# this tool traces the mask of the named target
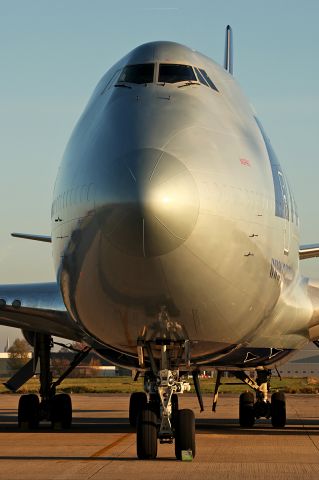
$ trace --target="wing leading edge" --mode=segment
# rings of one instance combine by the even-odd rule
[[[312,244],[308,245],[303,245],[299,247],[299,256],[300,260],[317,257],[319,257],[319,244]]]
[[[40,284],[4,285],[0,285],[0,325],[9,326],[31,331],[45,333],[65,338],[71,340],[80,340],[84,335],[75,322],[71,320],[67,312],[59,289],[57,283],[42,283]]]
[[[52,242],[51,236],[43,235],[28,234],[22,233],[11,233],[11,236],[17,238],[32,240],[50,243]]]

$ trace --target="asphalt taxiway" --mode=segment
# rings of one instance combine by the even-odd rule
[[[238,424],[238,397],[221,395],[216,414],[211,413],[211,397],[204,396],[205,411],[200,413],[194,395],[181,397],[181,407],[194,409],[197,419],[196,428],[197,454],[193,462],[182,462],[175,459],[173,445],[159,445],[157,459],[153,461],[140,461],[136,459],[135,434],[128,422],[128,395],[73,395],[74,425],[70,431],[52,431],[44,423],[36,432],[20,431],[17,427],[17,408],[19,396],[13,395],[0,395],[0,479],[47,480],[91,479],[96,480],[108,479],[119,480],[131,478],[141,480],[147,479],[158,480],[191,478],[220,479],[253,479],[260,478],[277,479],[319,479],[319,395],[287,395],[287,425],[285,429],[273,429],[267,420],[259,420],[253,429],[241,429]]]

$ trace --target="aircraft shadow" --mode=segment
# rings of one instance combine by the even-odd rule
[[[214,419],[196,419],[196,430],[197,434],[207,434],[212,433],[232,436],[236,435],[240,436],[251,435],[258,436],[262,435],[283,436],[292,436],[319,435],[319,418],[295,419],[288,419],[285,429],[274,429],[270,422],[262,421],[257,421],[255,426],[251,429],[239,427],[238,418]],[[0,416],[0,433],[17,433],[22,434],[22,443],[24,435],[49,433],[53,435],[58,434],[71,434],[90,433],[103,434],[108,433],[113,434],[119,433],[121,434],[132,433],[132,442],[135,441],[134,437],[135,429],[130,426],[127,418],[107,418],[95,417],[75,418],[71,430],[51,430],[49,423],[44,423],[40,425],[38,429],[32,431],[19,429],[17,425],[17,416],[12,414],[10,410],[2,410]],[[87,456],[27,455],[0,455],[0,460],[15,461],[51,461],[68,462],[72,461],[97,462],[111,462],[109,461],[131,462],[140,461],[135,457],[135,449],[132,456],[113,456],[109,455],[94,457]],[[176,462],[174,456],[157,458],[157,462],[166,461]],[[87,412],[97,412],[97,410],[87,410]],[[101,410],[98,412],[109,412],[106,410]]]
[[[236,435],[240,436],[249,434],[254,435],[305,435],[305,431],[312,435],[319,435],[319,418],[296,419],[287,419],[287,424],[285,428],[281,429],[273,428],[270,421],[257,421],[253,428],[244,428],[240,427],[237,418],[230,418],[222,419],[218,418],[210,419],[196,419],[196,432],[199,434],[219,433],[225,435]],[[124,433],[134,433],[135,429],[129,425],[127,418],[113,417],[115,418],[106,418],[94,416],[86,417],[74,418],[72,428],[68,430],[51,430],[49,422],[43,422],[38,429],[32,431],[32,433],[39,433],[50,432],[53,434],[62,432],[66,434],[79,433]],[[21,430],[17,424],[17,415],[12,415],[11,411],[3,410],[0,415],[0,433],[7,432],[31,433],[29,430]],[[86,410],[85,412],[101,413],[112,412],[112,410]]]
[[[54,461],[63,461],[67,462],[72,461],[86,461],[90,462],[95,461],[93,462],[104,461],[118,461],[123,462],[127,461],[132,462],[136,461],[137,462],[142,462],[136,456],[128,457],[122,457],[103,456],[95,457],[73,456],[68,457],[58,456],[0,456],[0,460],[17,460],[30,461],[34,460],[39,461],[39,460]],[[167,462],[168,461],[176,462],[176,457],[158,457],[155,463],[163,461]]]

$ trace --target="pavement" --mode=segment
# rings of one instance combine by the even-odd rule
[[[319,479],[319,395],[287,395],[287,425],[285,429],[273,429],[269,421],[260,419],[252,430],[240,428],[238,424],[238,396],[220,395],[216,414],[211,412],[211,397],[204,396],[205,411],[201,414],[193,394],[180,397],[180,408],[193,408],[197,419],[196,428],[196,458],[190,463],[175,460],[173,445],[158,445],[158,459],[150,461],[141,461],[136,459],[135,432],[128,424],[128,395],[83,395],[72,395],[74,414],[74,423],[71,431],[51,431],[48,424],[42,424],[37,431],[20,431],[17,427],[17,408],[19,395],[0,395],[0,479],[46,480],[93,479],[132,480],[201,479],[253,479],[260,478],[277,479]]]

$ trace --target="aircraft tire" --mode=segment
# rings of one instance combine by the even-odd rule
[[[253,426],[255,422],[254,405],[254,395],[250,392],[245,392],[240,395],[239,402],[239,422],[241,427],[249,428]]]
[[[70,395],[64,393],[58,394],[53,396],[52,402],[51,409],[52,407],[51,414],[52,429],[67,429],[71,428],[72,422],[72,403]]]
[[[271,418],[272,426],[275,428],[284,428],[286,424],[286,405],[285,396],[283,392],[276,392],[272,394],[271,401]]]
[[[19,400],[18,411],[18,424],[20,428],[33,429],[37,428],[39,423],[39,397],[35,394],[27,394],[21,396]]]
[[[148,459],[155,459],[157,455],[157,417],[155,412],[148,406],[147,406],[141,410],[138,416],[137,423],[136,443],[137,447],[137,455],[139,459],[147,460]]]
[[[159,418],[160,420],[161,408],[161,402],[159,394],[150,394],[149,397],[148,407],[156,414],[158,420]]]
[[[137,423],[137,419],[139,414],[142,409],[144,409],[147,403],[147,397],[145,392],[135,392],[130,395],[129,411],[129,422],[132,427],[136,427]]]
[[[190,450],[194,459],[196,453],[195,432],[195,417],[193,411],[189,409],[182,409],[178,411],[176,416],[175,437],[175,455],[178,460],[182,460],[182,451]]]
[[[177,417],[179,409],[179,404],[178,395],[175,393],[173,393],[171,399],[171,406],[172,410],[171,417],[171,421],[173,429],[177,428],[176,427]]]

